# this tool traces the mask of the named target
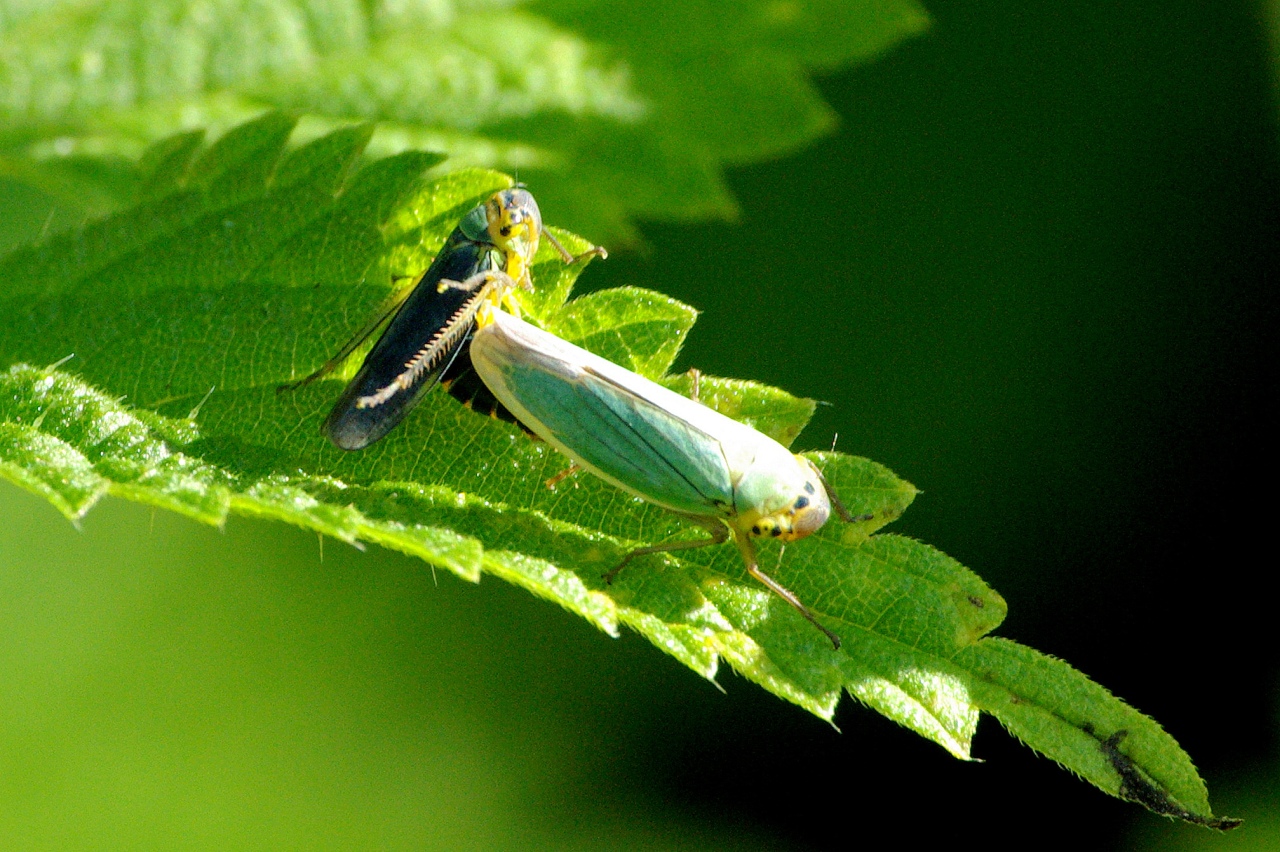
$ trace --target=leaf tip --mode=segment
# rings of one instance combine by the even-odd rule
[[[1125,800],[1139,804],[1158,814],[1174,818],[1223,832],[1234,830],[1243,824],[1243,819],[1197,813],[1188,809],[1139,767],[1137,763],[1119,748],[1129,734],[1128,729],[1120,729],[1109,737],[1099,740],[1100,749],[1118,776],[1120,782],[1116,795]]]

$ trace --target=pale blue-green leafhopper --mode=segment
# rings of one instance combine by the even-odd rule
[[[825,524],[833,506],[845,521],[854,520],[832,494],[817,467],[762,433],[488,305],[481,308],[471,346],[472,364],[486,385],[522,424],[585,469],[617,487],[705,527],[713,538],[651,546],[632,551],[611,574],[639,555],[719,544],[733,536],[751,575],[796,608],[839,648],[840,638],[823,626],[795,595],[760,570],[753,538],[774,538],[789,542],[805,537]]]

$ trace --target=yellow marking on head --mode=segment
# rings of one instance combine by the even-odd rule
[[[750,536],[761,538],[775,538],[788,542],[796,540],[793,528],[793,518],[794,512],[790,510],[784,510],[768,515],[759,514],[755,517],[749,527]]]
[[[823,526],[830,515],[830,502],[819,477],[815,476],[816,482],[806,481],[802,489],[785,507],[770,513],[757,510],[742,513],[735,520],[736,527],[753,537],[762,538],[774,538],[784,542],[792,542],[808,536]],[[816,471],[808,460],[797,456],[806,468]]]
[[[523,240],[528,246],[527,252],[530,259],[536,251],[539,235],[539,217],[536,210],[518,203],[511,197],[509,192],[498,192],[486,202],[489,234],[495,245],[510,252],[517,247],[513,245]]]

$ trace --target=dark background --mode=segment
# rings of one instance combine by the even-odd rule
[[[1011,614],[998,633],[1065,659],[1166,726],[1206,774],[1216,811],[1250,820],[1229,842],[1256,849],[1280,847],[1274,515],[1275,355],[1272,338],[1280,179],[1273,77],[1260,9],[1240,2],[934,3],[934,28],[873,64],[823,79],[821,89],[843,118],[840,133],[790,159],[731,173],[742,216],[736,224],[644,224],[645,249],[591,265],[584,286],[650,286],[705,309],[680,362],[828,401],[799,443],[876,458],[924,490],[896,528],[960,558],[1007,598]],[[965,763],[848,700],[836,716],[842,733],[723,670],[723,694],[630,633],[613,642],[579,620],[496,580],[472,587],[393,553],[328,545],[320,563],[313,535],[234,517],[224,533],[120,501],[105,501],[75,534],[48,505],[3,485],[0,599],[0,835],[49,847],[359,848],[851,848],[883,832],[920,844],[971,836],[989,847],[1166,848],[1218,844],[1205,830],[1172,825],[1101,793],[1023,747],[984,718],[973,750],[982,763]]]
[[[594,283],[647,283],[705,309],[681,361],[714,373],[748,376],[829,402],[800,440],[807,447],[837,446],[885,463],[924,491],[896,529],[935,544],[974,569],[1007,598],[1011,614],[998,632],[1065,659],[1165,725],[1211,779],[1260,765],[1276,755],[1277,640],[1274,596],[1275,418],[1274,292],[1280,233],[1275,111],[1261,11],[1244,3],[932,3],[935,28],[874,64],[824,79],[822,89],[844,120],[838,135],[790,160],[735,172],[731,182],[743,208],[739,226],[645,227],[651,250],[640,270],[629,257],[591,268]],[[911,835],[955,836],[971,824],[1025,823],[1098,849],[1133,817],[1133,807],[1109,800],[1016,744],[986,718],[974,749],[985,765],[967,765],[850,703],[839,712],[840,738],[754,691],[737,688],[727,698],[694,692],[653,771],[668,774],[672,794],[703,808],[763,821],[814,844],[859,834],[829,820],[832,801],[856,804],[860,820],[910,828]],[[1214,806],[1233,815],[1243,807],[1218,793]]]

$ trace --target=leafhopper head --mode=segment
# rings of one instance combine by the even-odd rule
[[[799,455],[792,455],[787,459],[780,459],[780,463],[755,464],[744,473],[737,486],[741,509],[731,525],[741,532],[759,538],[775,538],[784,542],[796,541],[814,533],[825,524],[831,513],[831,504],[820,474],[809,460]]]

